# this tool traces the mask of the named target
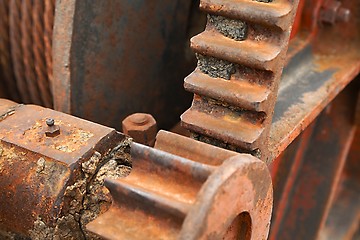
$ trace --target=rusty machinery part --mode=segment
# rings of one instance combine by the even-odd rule
[[[19,94],[14,79],[14,73],[12,70],[11,56],[10,47],[9,24],[9,7],[10,1],[6,0],[0,0],[0,37],[1,35],[0,42],[0,79],[6,83],[6,87],[9,94],[11,96],[16,100],[20,99],[19,98]]]
[[[64,0],[57,1],[54,28],[53,54],[54,77],[54,108],[59,111],[64,112],[119,129],[123,120],[129,115],[135,112],[142,112],[151,113],[157,121],[159,127],[169,129],[179,121],[178,116],[184,111],[191,101],[192,96],[183,90],[182,80],[196,65],[195,57],[188,53],[188,31],[198,27],[191,24],[200,22],[196,17],[192,23],[190,17],[193,3],[199,0],[121,0],[99,1],[85,1]]]
[[[11,57],[11,61],[13,68],[14,75],[14,79],[7,79],[7,81],[15,81],[19,92],[21,97],[21,100],[26,103],[31,102],[31,101],[24,75],[24,68],[22,59],[23,57],[21,42],[21,0],[11,0],[9,6],[9,31],[10,45]],[[11,69],[7,69],[7,71],[12,71]]]
[[[130,171],[129,139],[122,134],[112,129],[45,108],[31,105],[21,105],[8,101],[0,99],[0,203],[0,238],[23,237],[30,237],[34,239],[51,239],[55,236],[61,239],[80,239],[91,238],[91,233],[85,231],[85,225],[99,214],[107,210],[111,202],[110,196],[103,184],[104,177],[118,177],[127,175]]]
[[[149,146],[153,147],[155,143],[155,140],[157,132],[157,125],[155,119],[150,114],[140,113],[136,113],[127,117],[122,121],[122,125],[123,133],[130,136],[135,142],[143,144]]]
[[[32,17],[32,11],[34,8],[34,2],[30,0],[23,0],[21,7],[21,35],[22,59],[24,68],[25,78],[27,85],[28,91],[30,94],[30,98],[33,103],[40,105],[42,103],[39,90],[39,86],[37,84],[37,78],[35,70],[35,63],[33,47],[34,46],[33,42],[34,42],[32,31],[34,24]]]
[[[50,85],[50,87],[53,80],[52,57],[52,39],[54,23],[55,4],[55,0],[48,0],[50,1],[45,1],[44,20],[44,39],[45,51],[45,55],[47,70],[48,77]]]
[[[358,94],[356,108],[355,115],[355,121],[356,125],[360,127],[360,89]]]
[[[50,239],[55,236],[61,239],[96,239],[96,235],[86,230],[85,225],[96,217],[87,227],[91,231],[106,238],[115,239],[155,239],[159,238],[202,239],[209,237],[218,237],[264,239],[268,237],[272,207],[272,189],[271,178],[265,163],[250,155],[237,153],[219,148],[168,132],[162,131],[158,133],[155,149],[136,143],[132,143],[123,135],[112,129],[48,109],[32,105],[20,105],[10,101],[0,99],[0,174],[1,194],[0,217],[0,236],[5,238],[14,237],[30,237],[34,239]],[[128,177],[116,180],[110,178],[123,177],[127,175],[131,164],[133,169]],[[103,184],[105,176],[106,180],[107,191]],[[111,200],[109,190],[112,197],[112,204],[109,209]]]
[[[358,170],[360,162],[356,163],[355,159],[359,160],[359,155],[355,156],[357,149],[348,150],[354,138],[356,126],[353,122],[356,95],[360,85],[353,82],[342,92],[336,98],[292,144],[281,155],[270,167],[272,173],[274,186],[274,211],[271,224],[270,240],[283,239],[299,240],[304,239],[337,239],[348,240],[354,232],[360,219],[360,211],[358,202],[360,197],[359,178],[356,179],[354,173]],[[352,180],[343,170],[345,166],[350,164],[354,165]],[[360,137],[358,134],[358,142]]]
[[[46,63],[46,58],[51,52],[51,48],[49,53],[45,52],[50,49],[45,48],[45,37],[49,38],[47,31],[45,31],[45,16],[53,18],[54,12],[50,15],[46,15],[45,8],[45,1],[34,1],[33,9],[32,14],[32,21],[33,25],[32,29],[33,45],[33,50],[36,76],[42,102],[48,107],[52,107],[52,97],[50,88],[50,84],[48,75],[48,71]],[[51,21],[51,19],[48,20]]]
[[[320,13],[314,5],[314,9],[309,9],[307,4],[314,1],[305,1],[304,9],[305,17],[303,20],[305,27],[305,31],[309,32],[313,40],[309,41],[308,34],[301,34],[294,39],[289,49],[289,53],[292,57],[288,61],[287,65],[284,70],[279,90],[270,133],[269,145],[269,153],[268,157],[273,160],[283,152],[287,147],[320,113],[347,85],[353,81],[360,72],[360,36],[358,29],[360,22],[360,3],[352,1],[342,1],[343,7],[352,10],[351,19],[349,22],[339,22],[338,24],[322,26],[314,32],[312,30],[314,23],[306,23],[309,17],[313,20],[313,16]],[[320,8],[322,4],[315,4]],[[307,24],[311,27],[308,29]]]
[[[106,180],[105,184],[108,188],[113,198],[113,204],[109,210],[87,225],[87,229],[107,239],[187,239],[267,239],[272,209],[272,185],[266,164],[249,154],[241,154],[196,141],[170,132],[160,131],[157,136],[155,148],[151,148],[135,143],[131,144],[131,153],[133,168],[131,174],[125,178],[116,180]]]
[[[0,3],[1,11],[0,28],[1,37],[0,44],[0,52],[2,79],[5,82],[10,94],[13,99],[21,99],[22,102],[40,104],[48,107],[52,107],[53,103],[51,91],[51,84],[50,80],[52,77],[52,32],[55,7],[55,0],[44,1],[18,0],[2,0]]]
[[[348,22],[350,18],[350,13],[351,15],[350,9],[345,8],[341,6],[343,2],[336,0],[324,0],[322,7],[320,11],[320,22],[333,25],[338,22]]]
[[[191,108],[181,116],[183,126],[193,132],[193,138],[238,151],[251,153],[265,161],[267,140],[269,134],[276,97],[282,71],[284,64],[292,25],[298,4],[297,0],[292,1],[284,0],[271,2],[245,1],[200,0],[200,8],[208,13],[208,21],[205,31],[191,39],[191,47],[196,52],[198,59],[198,68],[185,79],[185,89],[195,94]]]

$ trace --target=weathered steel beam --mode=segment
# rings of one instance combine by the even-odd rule
[[[275,208],[271,231],[270,239],[317,239],[324,225],[334,198],[339,181],[349,150],[355,131],[355,126],[353,122],[353,113],[355,106],[354,101],[358,88],[353,83],[343,92],[339,95],[307,130],[303,134],[299,142],[295,142],[295,146],[296,151],[291,151],[290,155],[286,155],[276,161],[282,160],[273,170],[275,193]]]
[[[298,36],[293,45],[290,45],[290,52],[296,52],[289,61],[284,70],[280,86],[270,133],[269,146],[269,160],[275,159],[320,113],[324,109],[360,72],[360,53],[358,50],[360,47],[360,31],[358,31],[358,26],[360,22],[360,3],[352,1],[343,1],[343,6],[353,10],[350,21],[346,23],[339,23],[333,26],[324,26],[318,29],[312,41],[308,42],[308,36]],[[296,50],[299,44],[304,41],[309,44],[301,45],[301,51]]]
[[[359,238],[359,232],[360,228],[359,224],[360,220],[360,210],[359,206],[360,198],[360,179],[359,175],[360,169],[360,163],[359,159],[360,153],[360,131],[358,127],[353,143],[351,146],[345,167],[341,177],[340,183],[337,189],[335,198],[323,229],[321,229],[320,236],[320,240],[330,239],[328,240],[342,239],[346,240],[349,239],[354,240]]]

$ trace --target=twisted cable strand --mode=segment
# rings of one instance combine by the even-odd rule
[[[22,39],[21,32],[21,10],[22,0],[10,0],[9,16],[10,38],[10,42],[11,56],[12,64],[14,68],[14,73],[16,81],[17,86],[21,96],[21,100],[25,103],[31,103],[30,95],[28,89],[27,83],[25,80],[24,73],[23,54],[21,40]]]
[[[33,23],[32,22],[32,18],[33,0],[23,0],[21,8],[22,17],[21,26],[21,30],[22,36],[21,43],[23,51],[23,59],[25,71],[25,76],[28,86],[28,90],[29,90],[32,102],[39,105],[42,105],[42,103],[36,80],[34,61],[33,49],[32,28]]]
[[[54,25],[55,5],[55,0],[49,0],[45,1],[44,22],[44,37],[45,51],[45,55],[47,70],[48,78],[50,89],[50,95],[52,92],[51,90],[53,78],[52,66],[53,68],[52,57],[52,45],[53,29]]]
[[[52,97],[51,97],[46,65],[45,58],[44,30],[44,12],[45,8],[44,5],[44,1],[34,1],[32,12],[32,31],[34,64],[38,89],[40,90],[40,96],[43,102],[46,107],[52,107]]]
[[[7,0],[0,0],[0,57],[0,67],[2,70],[3,80],[6,85],[6,88],[9,93],[11,98],[16,101],[20,100],[18,91],[17,90],[16,82],[13,70],[11,59],[10,47],[9,24],[9,7],[10,2]]]

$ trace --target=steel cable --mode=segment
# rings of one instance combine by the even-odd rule
[[[52,64],[52,39],[54,22],[55,6],[55,0],[48,0],[46,1],[45,1],[44,22],[44,37],[45,51],[45,55],[47,70],[48,78],[50,89],[51,91],[52,83],[53,79]]]
[[[9,25],[9,12],[10,4],[9,0],[0,0],[0,58],[0,66],[2,73],[2,79],[6,85],[11,98],[18,101],[19,100],[19,94],[17,88],[11,60],[10,46]]]
[[[52,107],[52,97],[50,93],[49,80],[48,82],[47,68],[45,58],[45,54],[44,31],[44,9],[45,11],[44,1],[34,1],[32,12],[32,37],[34,62],[37,84],[38,88],[40,91],[40,96],[45,107]]]
[[[27,84],[25,80],[24,71],[24,65],[22,60],[23,56],[22,48],[21,43],[21,6],[22,0],[10,0],[9,16],[10,36],[10,45],[12,64],[14,69],[14,73],[16,80],[16,84],[20,93],[22,102],[26,103],[30,103],[31,101],[29,93]]]
[[[32,16],[33,0],[23,0],[21,8],[22,17],[21,24],[21,30],[22,36],[21,43],[23,51],[23,59],[25,74],[25,78],[27,82],[28,90],[30,94],[32,103],[39,104],[37,105],[42,105],[40,94],[37,84],[35,71],[34,58],[33,49],[32,28],[33,24],[32,20]]]

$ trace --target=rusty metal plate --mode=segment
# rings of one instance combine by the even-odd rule
[[[334,219],[334,216],[328,216],[334,198],[345,163],[355,132],[355,126],[352,121],[352,114],[355,107],[354,100],[358,89],[352,84],[343,92],[320,115],[303,133],[300,139],[296,141],[294,146],[290,145],[290,152],[286,152],[280,159],[277,159],[273,168],[275,200],[274,205],[274,214],[271,231],[270,239],[318,239],[327,218],[331,223]],[[343,213],[338,217],[345,216],[349,216],[353,213]],[[358,204],[351,204],[347,208],[356,208]],[[349,223],[348,226],[358,223],[356,219],[352,219],[357,223]],[[333,226],[333,231],[336,231],[336,226]]]
[[[291,59],[290,63],[284,70],[283,77],[280,86],[273,121],[271,128],[269,144],[269,161],[275,159],[318,115],[325,107],[342,90],[360,73],[360,54],[358,50],[360,46],[360,32],[350,30],[356,29],[360,22],[359,11],[355,11],[351,22],[341,24],[332,28],[323,28],[315,40]],[[353,3],[353,9],[359,9],[360,5]],[[340,28],[344,28],[343,35],[339,35]],[[348,1],[343,3],[348,6],[352,4]]]
[[[176,123],[180,114],[191,101],[191,96],[183,91],[182,82],[183,77],[194,67],[193,56],[189,61],[185,55],[187,47],[183,44],[187,39],[187,30],[191,0],[169,0],[165,1],[157,0],[133,0],[119,1],[115,0],[95,2],[90,0],[82,1],[71,1],[57,1],[55,20],[53,52],[54,52],[54,84],[53,88],[55,105],[55,109],[64,112],[120,129],[122,120],[127,116],[135,112],[143,112],[152,114],[161,128],[170,128]]]

